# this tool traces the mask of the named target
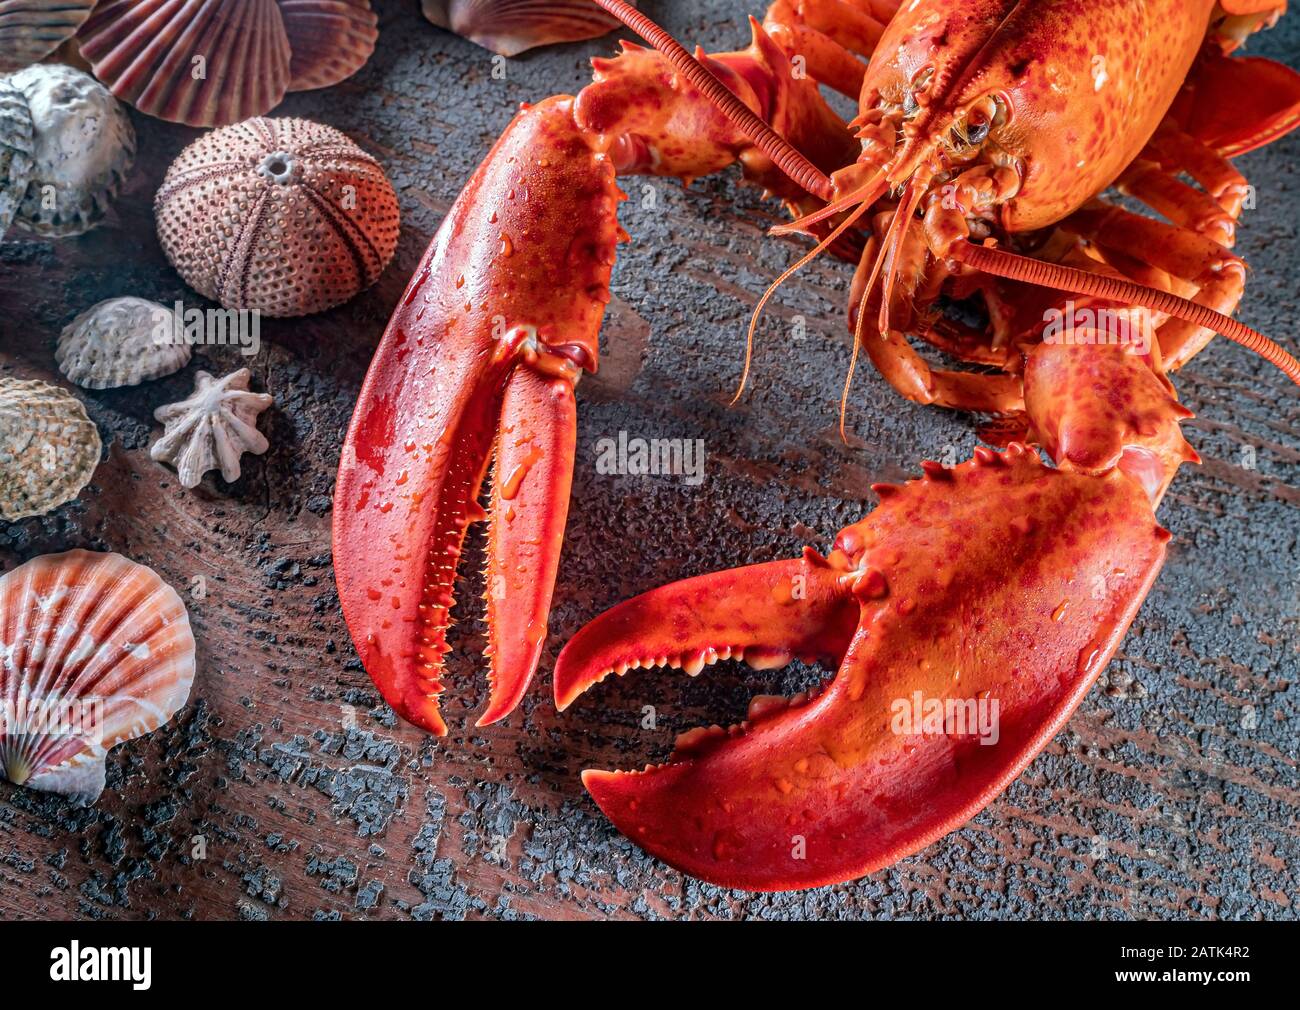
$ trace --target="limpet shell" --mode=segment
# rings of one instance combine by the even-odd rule
[[[192,289],[230,309],[254,309],[274,318],[307,315],[340,305],[374,283],[393,257],[399,236],[400,215],[397,197],[380,164],[338,130],[306,120],[259,118],[212,132],[185,149],[169,169],[155,201],[158,235],[169,260]]]
[[[148,115],[193,126],[223,126],[267,113],[282,101],[287,92],[331,86],[359,71],[372,54],[378,37],[377,20],[368,0],[102,0],[77,35],[81,53],[113,93]]]
[[[96,425],[89,418],[83,405],[67,391],[43,382],[0,378],[0,520],[14,520],[45,514],[78,496],[91,478],[100,460],[102,444]]]
[[[106,754],[116,745],[155,730],[170,720],[188,699],[195,672],[195,642],[186,609],[178,593],[150,569],[116,554],[78,550],[35,558],[0,578],[0,774],[16,785],[66,795],[82,803],[92,802],[104,791]]]
[[[621,23],[589,0],[422,0],[423,15],[435,25],[453,32],[497,54],[512,57],[536,46],[584,40],[602,36],[620,27]]]
[[[84,388],[102,389],[136,385],[174,373],[187,365],[193,352],[187,343],[177,339],[176,313],[166,306],[138,297],[121,297],[100,302],[78,316],[63,330],[57,344],[55,357],[61,372],[71,381]]]
[[[0,0],[0,73],[16,71],[38,62],[50,55],[63,43],[72,37],[89,15],[96,0]]]
[[[35,166],[34,153],[33,123],[25,96],[6,78],[0,76],[0,239],[2,239],[22,203]]]
[[[31,113],[34,131],[34,170],[16,221],[37,234],[52,237],[69,237],[88,231],[104,217],[135,159],[135,133],[123,106],[89,74],[64,65],[42,64],[21,71],[7,78],[24,95]]]
[[[259,455],[268,451],[269,442],[256,427],[258,415],[273,405],[272,395],[249,392],[250,371],[245,367],[218,380],[206,371],[197,371],[195,392],[187,400],[157,408],[154,418],[164,424],[164,435],[151,447],[151,458],[175,466],[181,485],[189,489],[197,486],[208,471],[219,468],[225,481],[234,482],[241,476],[241,456],[246,452]]]

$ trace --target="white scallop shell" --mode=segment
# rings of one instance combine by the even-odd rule
[[[27,229],[49,237],[71,237],[89,230],[104,217],[134,161],[136,146],[134,130],[122,104],[90,75],[68,66],[41,63],[9,76],[8,81],[25,96],[34,126],[34,170],[16,220]]]
[[[256,428],[257,416],[273,404],[272,395],[249,392],[250,371],[246,367],[217,380],[209,372],[199,371],[196,376],[196,391],[187,400],[161,407],[155,411],[155,418],[164,424],[164,434],[151,448],[151,458],[173,465],[177,469],[182,487],[196,487],[208,471],[219,468],[226,482],[238,480],[241,473],[240,457],[246,452],[260,455],[267,451],[270,443]]]
[[[136,297],[121,297],[100,302],[74,319],[62,332],[57,344],[56,360],[63,374],[73,382],[85,388],[102,389],[136,385],[174,373],[187,365],[192,353],[188,344],[177,338],[179,332],[174,310],[157,303]]]
[[[25,97],[7,78],[0,77],[0,240],[11,224],[22,202],[34,169],[32,117]]]
[[[119,743],[153,731],[168,721],[187,701],[195,673],[195,644],[186,609],[178,594],[152,570],[118,555],[78,551],[39,557],[0,577],[0,775],[17,785],[67,795],[81,802],[91,802],[104,790],[106,753]]]
[[[89,418],[83,405],[67,391],[43,382],[0,378],[0,520],[13,520],[45,514],[76,497],[89,481],[99,463],[102,445],[97,428]]]

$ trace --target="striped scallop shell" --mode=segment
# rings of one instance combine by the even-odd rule
[[[179,338],[175,311],[165,306],[137,297],[121,297],[100,302],[78,316],[62,332],[57,344],[55,356],[61,372],[71,381],[84,388],[101,389],[131,386],[172,374],[187,365],[192,353],[188,344]]]
[[[0,378],[0,520],[13,520],[46,514],[77,496],[89,481],[99,463],[102,445],[97,428],[89,418],[82,403],[65,390],[42,382]]]
[[[38,62],[48,56],[64,42],[71,38],[89,15],[96,0],[0,0],[0,73],[16,71]]]
[[[118,555],[79,550],[35,558],[0,578],[0,772],[12,783],[92,802],[104,789],[106,756],[113,746],[160,728],[187,702],[195,671],[195,643],[186,609],[178,594],[152,570]]]
[[[355,73],[369,59],[377,39],[377,20],[367,0],[102,0],[78,34],[79,48],[97,75],[114,94],[148,115],[193,126],[221,126],[264,114],[280,103],[287,91],[329,86]]]
[[[510,57],[537,46],[583,40],[602,36],[620,27],[619,21],[599,8],[590,0],[422,0],[423,13],[428,20],[498,54]]]
[[[169,169],[154,203],[160,241],[171,263],[194,290],[228,308],[257,310],[272,317],[305,316],[343,303],[374,283],[395,253],[400,229],[397,197],[380,164],[336,129],[304,120],[260,118],[212,132],[185,149]]]
[[[24,95],[7,78],[0,78],[0,240],[20,208],[34,169],[34,143],[31,113]]]

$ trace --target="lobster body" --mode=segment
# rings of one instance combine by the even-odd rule
[[[895,188],[907,180],[923,158],[933,157],[936,147],[954,144],[960,161],[963,127],[981,103],[994,96],[1000,106],[985,145],[986,159],[1019,166],[1018,194],[1002,205],[999,224],[1008,233],[1053,225],[1110,185],[1146,144],[1172,104],[1206,38],[1214,0],[1042,0],[972,0],[958,4],[943,0],[905,4],[888,26],[873,55],[860,95],[861,111],[893,106],[905,112],[904,141],[889,167],[889,181]]]
[[[1160,569],[1168,536],[1153,513],[1181,465],[1197,458],[1178,428],[1188,416],[1167,376],[1220,332],[1265,353],[1300,383],[1300,362],[1229,317],[1244,289],[1245,265],[1228,250],[1247,185],[1226,158],[1277,137],[1300,121],[1300,76],[1269,61],[1229,59],[1225,53],[1282,9],[1266,0],[844,0],[777,0],[745,51],[693,57],[622,0],[596,0],[655,42],[595,63],[595,81],[574,98],[554,97],[517,115],[450,211],[388,328],[367,377],[342,456],[334,510],[335,564],[343,610],[366,668],[398,714],[439,735],[448,732],[439,704],[457,564],[468,524],[490,517],[486,579],[490,700],[479,726],[506,717],[519,702],[540,659],[569,500],[576,432],[575,383],[594,367],[616,244],[617,172],[697,177],[739,161],[749,178],[784,199],[819,246],[858,263],[849,317],[856,341],[892,385],[913,401],[999,414],[1001,454],[985,447],[955,469],[926,462],[923,480],[878,488],[880,507],[840,533],[832,553],[707,575],[641,595],[591,622],[560,653],[553,686],[561,710],[611,673],[667,664],[697,674],[718,659],[741,658],[764,670],[800,657],[837,665],[825,689],[792,699],[756,698],[745,725],[686,733],[669,763],[638,773],[586,771],[586,787],[622,832],[671,864],[705,880],[764,891],[845,881],[888,864],[962,824],[1014,779],[1070,715],[1119,643]],[[1149,313],[1150,334],[1117,343],[1096,312],[1111,305]],[[999,373],[933,370],[908,343],[910,334]],[[935,307],[941,295],[985,297],[987,326],[946,322]],[[1100,200],[1112,181],[1169,219],[1160,223]],[[822,82],[860,98],[858,119],[844,125],[819,94]],[[949,722],[948,711],[968,712],[982,731],[982,706],[997,706],[988,734]],[[899,705],[915,699],[916,722],[898,725]],[[487,513],[476,502],[494,457]],[[1062,319],[1063,343],[1045,323],[1052,312]],[[1220,91],[1241,103],[1232,117]]]

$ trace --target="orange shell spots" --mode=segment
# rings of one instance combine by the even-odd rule
[[[161,244],[172,264],[194,290],[228,308],[256,310],[275,317],[308,315],[343,303],[374,283],[394,255],[399,235],[399,210],[396,195],[378,162],[335,129],[305,120],[260,118],[215,131],[185,149],[168,171],[154,204]]]
[[[186,609],[178,594],[154,572],[119,555],[76,550],[65,554],[38,557],[0,578],[0,772],[12,783],[92,802],[104,789],[106,755],[114,746],[162,727],[187,702],[195,672],[195,644]]]
[[[102,0],[77,35],[82,55],[90,62],[97,77],[117,96],[149,115],[194,126],[226,126],[270,111],[291,91],[327,87],[352,75],[368,61],[378,39],[377,20],[367,0]]]
[[[0,73],[16,71],[42,60],[72,36],[89,15],[96,0],[0,0]]]

